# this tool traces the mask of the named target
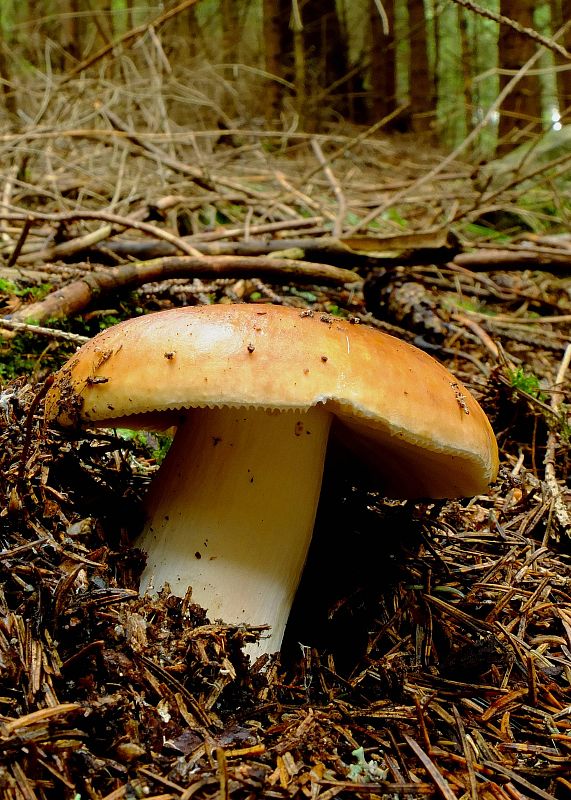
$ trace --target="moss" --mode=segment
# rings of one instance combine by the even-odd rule
[[[48,373],[57,369],[74,351],[77,347],[73,343],[56,341],[30,333],[19,332],[11,339],[0,339],[0,382],[5,383],[17,377],[26,376],[31,379],[40,379]]]
[[[532,372],[522,367],[517,368],[509,371],[509,378],[512,386],[517,389],[543,402],[547,400],[545,393],[541,389],[539,378]]]

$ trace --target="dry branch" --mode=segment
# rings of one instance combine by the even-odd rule
[[[152,20],[151,20],[131,29],[114,41],[106,45],[91,56],[78,64],[72,69],[68,71],[61,81],[61,85],[65,84],[96,63],[106,56],[114,53],[119,45],[125,45],[135,39],[145,34],[151,28],[155,29],[196,3],[199,0],[184,0],[173,8],[163,12]]]
[[[88,341],[89,337],[84,336],[66,331],[34,325],[17,321],[13,319],[7,319],[0,316],[0,332],[2,328],[18,332],[31,333],[35,335],[39,335],[57,340],[70,341],[80,345]]]
[[[151,261],[130,263],[93,272],[51,293],[41,301],[23,306],[11,316],[16,321],[41,323],[47,320],[70,316],[86,308],[95,297],[119,289],[141,285],[147,282],[178,277],[211,277],[270,276],[273,281],[297,280],[301,282],[345,284],[359,282],[360,278],[357,273],[329,265],[277,258],[226,256],[196,258],[189,256],[157,258]]]
[[[562,530],[571,537],[571,515],[562,496],[562,492],[557,479],[556,462],[555,455],[558,437],[556,430],[552,427],[549,433],[544,461],[545,469],[545,480],[553,501],[554,511]],[[551,408],[555,416],[559,414],[563,405],[564,395],[563,389],[571,361],[571,342],[567,347],[558,370],[551,399]]]
[[[529,247],[516,251],[509,249],[481,249],[456,255],[453,260],[454,264],[472,269],[494,270],[498,269],[555,269],[563,271],[571,270],[571,252],[560,251],[547,252],[547,248],[540,248]]]
[[[125,228],[133,228],[159,239],[167,241],[177,249],[194,257],[201,257],[199,253],[189,244],[181,238],[158,226],[132,217],[126,217],[104,211],[90,211],[81,209],[68,213],[52,213],[30,212],[26,215],[11,212],[2,214],[3,219],[14,221],[22,220],[27,224],[32,220],[46,221],[59,225],[70,224],[77,220],[90,220],[101,221],[109,224],[92,233],[80,238],[78,242],[68,242],[21,256],[20,263],[30,263],[48,258],[57,258],[74,254],[96,242],[108,237],[112,232],[112,226],[119,226]]]
[[[446,231],[430,231],[384,236],[349,237],[317,236],[311,237],[264,239],[260,238],[235,241],[217,241],[223,238],[223,229],[212,235],[207,234],[184,238],[194,249],[207,256],[230,255],[248,256],[275,254],[287,250],[300,250],[313,261],[327,260],[339,265],[358,267],[388,267],[406,264],[433,263],[444,263],[452,259],[457,250],[446,242]],[[176,251],[168,242],[159,241],[116,238],[100,246],[95,246],[89,251],[101,255],[111,253],[120,258],[133,257],[143,259],[174,255]],[[233,236],[234,229],[230,229],[226,235]]]
[[[96,105],[100,112],[113,126],[127,135],[127,139],[139,148],[141,153],[155,162],[159,161],[175,171],[192,178],[196,184],[207,190],[216,191],[216,184],[241,193],[245,196],[249,196],[266,201],[271,197],[267,194],[245,186],[239,182],[217,174],[205,175],[203,171],[179,160],[169,156],[156,146],[143,140],[116,115],[110,109],[104,108],[99,101]]]
[[[522,25],[515,20],[505,15],[496,13],[492,10],[477,4],[471,0],[451,0],[455,3],[474,12],[480,16],[510,27],[514,30],[558,54],[564,58],[571,60],[571,53],[564,47],[551,39],[544,36],[534,29]]]

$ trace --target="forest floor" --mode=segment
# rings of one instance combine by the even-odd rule
[[[55,798],[289,798],[380,797],[512,800],[565,798],[571,791],[571,589],[568,414],[571,302],[570,186],[559,184],[560,161],[541,166],[528,157],[517,172],[489,174],[407,137],[357,137],[357,131],[310,135],[237,130],[178,135],[142,134],[102,107],[98,124],[54,125],[0,136],[4,173],[0,219],[1,392],[0,397],[0,794],[8,800]],[[130,544],[140,518],[141,498],[166,444],[160,437],[98,431],[74,436],[44,424],[42,405],[48,378],[88,337],[126,317],[176,306],[219,302],[275,303],[360,320],[415,344],[441,360],[477,396],[497,433],[501,464],[498,480],[485,495],[463,501],[394,502],[347,469],[326,476],[312,547],[280,659],[249,664],[241,645],[264,631],[213,623],[189,598],[137,596],[142,557]]]

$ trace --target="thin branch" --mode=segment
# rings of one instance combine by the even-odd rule
[[[381,1],[382,0],[374,0],[374,4],[377,11],[381,20],[382,26],[382,31],[384,36],[388,36],[390,32],[390,28],[388,16],[386,11]]]
[[[120,37],[112,42],[106,45],[88,58],[82,61],[69,71],[63,78],[60,83],[60,86],[68,82],[100,60],[109,54],[114,52],[117,47],[143,35],[151,28],[155,29],[194,4],[199,0],[184,0],[173,8],[164,12],[153,19],[138,26],[128,31]]]
[[[4,213],[0,216],[4,219],[14,221],[32,219],[62,224],[70,223],[76,220],[97,220],[120,226],[127,229],[134,228],[150,235],[168,241],[181,251],[196,258],[200,258],[201,254],[181,238],[153,224],[107,212],[99,211],[76,210],[68,213],[43,213],[34,211],[26,212]],[[28,262],[46,257],[42,254],[29,254],[21,259]],[[105,238],[112,231],[102,228],[98,233],[98,238]]]
[[[75,343],[81,345],[90,340],[88,337],[66,331],[26,323],[0,317],[0,328],[43,336],[57,340],[70,341]]]
[[[393,120],[409,107],[410,103],[406,102],[401,104],[392,111],[353,138],[349,139],[340,147],[325,159],[325,163],[330,164],[342,156],[355,149],[356,146],[364,141]],[[300,183],[306,185],[313,176],[319,172],[321,165],[317,165],[303,175]],[[312,137],[312,143],[323,137]]]
[[[408,735],[404,734],[404,737],[407,743],[421,762],[445,800],[458,800],[451,787],[435,764],[420,746]]]
[[[551,425],[548,437],[544,461],[545,471],[545,481],[553,500],[553,509],[563,531],[571,533],[571,519],[558,482],[556,472],[556,458],[555,453],[558,436],[555,430]],[[564,355],[559,367],[551,397],[551,408],[555,416],[559,417],[564,397],[563,389],[565,378],[571,362],[571,342],[566,348]]]
[[[341,236],[347,206],[345,197],[340,185],[331,168],[327,163],[320,145],[314,138],[311,142],[314,153],[323,170],[326,177],[331,186],[338,203],[338,209],[333,228],[333,236]]]
[[[161,163],[182,174],[190,176],[196,184],[205,189],[215,191],[215,183],[227,188],[264,201],[268,200],[268,194],[244,186],[238,182],[213,173],[208,177],[204,175],[202,170],[179,160],[168,155],[155,145],[143,139],[114,113],[109,109],[104,107],[101,101],[96,101],[95,107],[103,117],[107,119],[112,126],[122,132],[131,143],[140,149],[140,154],[155,160],[159,159]]]
[[[357,273],[330,265],[299,261],[291,259],[267,257],[216,256],[195,258],[190,256],[180,256],[154,259],[150,261],[129,263],[93,272],[49,294],[41,301],[23,306],[12,315],[12,319],[25,322],[32,320],[39,323],[51,318],[55,319],[70,316],[82,310],[97,296],[119,289],[141,285],[147,282],[171,278],[203,276],[214,277],[245,277],[269,275],[275,280],[287,280],[308,281],[312,283],[354,283],[361,280]]]
[[[516,21],[502,14],[497,13],[489,9],[484,8],[471,0],[451,0],[455,3],[474,12],[480,16],[510,27],[517,32],[530,38],[547,48],[567,59],[571,60],[571,53],[562,46],[558,44],[551,39],[544,36],[539,33],[534,29],[523,26]],[[571,22],[564,27],[566,29]]]

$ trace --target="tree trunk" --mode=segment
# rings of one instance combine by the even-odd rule
[[[66,0],[66,2],[62,2],[60,8],[62,15],[59,43],[63,52],[60,65],[61,70],[72,67],[81,60],[81,40],[80,29],[79,6],[78,0]]]
[[[289,20],[291,9],[291,4],[289,0],[263,0],[263,25],[265,68],[268,75],[287,80],[292,80],[292,38]],[[284,94],[284,84],[269,77],[267,87],[267,94],[265,100],[265,111],[266,119],[269,124],[279,118],[282,106]]]
[[[325,106],[346,117],[349,109],[347,98],[348,84],[344,81],[349,71],[348,47],[339,19],[335,0],[312,0],[303,7],[303,40],[305,56],[307,95],[314,100],[311,115],[316,123],[315,117],[321,116],[321,111]]]
[[[429,130],[434,113],[434,82],[429,65],[427,46],[427,33],[424,0],[408,0],[410,52],[410,110],[412,117],[412,124],[415,131],[424,132]]]
[[[468,12],[464,9],[459,9],[460,53],[461,51],[461,68],[462,70],[461,81],[464,117],[463,124],[464,129],[463,136],[465,136],[472,127],[472,111],[473,107],[472,88],[472,79],[475,74],[473,59],[474,48],[469,33]]]
[[[388,29],[386,33],[383,29],[383,23],[375,0],[369,0],[369,9],[371,44],[370,53],[371,112],[374,120],[382,119],[393,111],[396,105],[396,69],[394,23],[394,0],[384,0],[383,5],[387,17]]]
[[[204,54],[203,34],[196,13],[196,6],[192,5],[172,20],[168,26],[169,36],[161,37],[166,51],[172,63],[176,64],[177,68],[181,67],[191,69],[199,56]]]
[[[85,10],[85,4],[90,9],[87,26],[95,28],[96,34],[92,43],[91,52],[95,52],[100,48],[109,44],[113,38],[112,19],[109,15],[109,4],[108,0],[87,0],[87,4],[79,3],[79,7]]]
[[[571,124],[571,66],[568,60],[559,59],[556,63],[560,66],[566,66],[567,68],[559,72],[557,81],[559,110],[562,124]],[[568,27],[563,35],[558,41],[569,51],[571,51],[571,6],[571,0],[560,0],[560,4],[555,0],[552,3],[552,11],[553,31],[558,30],[564,23],[568,23]]]
[[[15,90],[12,87],[12,79],[10,74],[7,60],[2,49],[0,47],[0,84],[2,88],[2,93],[4,101],[4,107],[10,118],[11,123],[16,121],[17,111],[17,103]]]
[[[233,0],[220,0],[220,7],[222,22],[222,58],[230,62],[234,63],[238,61],[239,51],[239,46],[241,38],[240,27],[240,10],[241,4]]]
[[[501,110],[499,133],[500,143],[498,149],[499,153],[508,151],[521,142],[521,134],[524,130],[537,131],[541,124],[541,87],[537,76],[526,76],[519,81],[503,103]],[[533,40],[519,33],[509,26],[502,25],[500,30],[499,47],[500,70],[512,71],[520,69],[534,53],[537,46]],[[503,15],[509,17],[525,27],[533,27],[533,12],[537,0],[501,0],[501,11]],[[500,87],[503,88],[513,77],[509,74],[500,74]]]
[[[196,64],[196,60],[201,56],[208,58],[206,51],[202,30],[196,12],[196,5],[192,5],[179,14],[173,19],[169,21],[161,32],[161,43],[169,61],[175,68],[178,76],[181,70],[192,69]],[[131,9],[131,20],[133,17],[133,9]],[[132,27],[137,23],[132,22]]]

